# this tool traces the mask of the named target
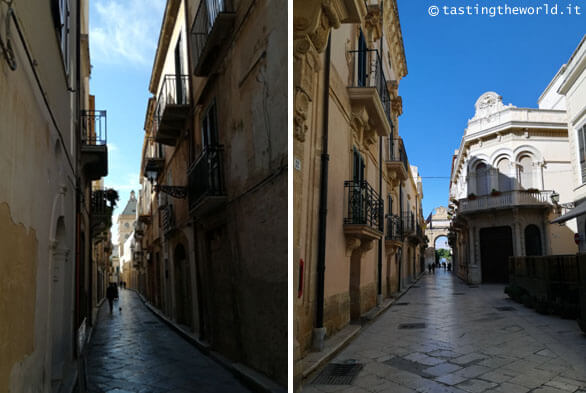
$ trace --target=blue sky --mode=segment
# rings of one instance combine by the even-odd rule
[[[511,6],[541,5],[552,1],[508,0],[504,1],[412,0],[397,0],[407,59],[408,75],[401,81],[399,92],[403,99],[404,114],[399,118],[400,133],[404,139],[410,163],[419,167],[424,189],[423,212],[426,217],[434,207],[447,204],[448,200],[451,157],[458,147],[468,120],[474,115],[474,103],[480,95],[487,91],[495,91],[503,97],[503,103],[523,107],[537,107],[537,99],[563,64],[568,60],[586,32],[586,3],[582,1],[558,1],[560,12],[569,3],[583,5],[582,16],[499,16],[492,18],[485,16],[429,16],[428,9],[431,5],[463,6],[468,5],[495,6],[507,3]],[[436,180],[428,177],[444,177]]]
[[[96,109],[106,109],[108,118],[109,174],[105,180],[105,186],[117,189],[120,194],[119,205],[115,212],[114,221],[129,199],[130,191],[139,189],[139,169],[144,132],[143,127],[147,101],[149,97],[148,86],[166,0],[92,0],[90,4],[90,55],[93,68],[90,83],[90,92],[96,96]],[[117,225],[112,227],[113,235],[117,237]]]

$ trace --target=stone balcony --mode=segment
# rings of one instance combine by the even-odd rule
[[[546,208],[552,206],[551,199],[552,191],[537,191],[516,190],[512,191],[492,193],[492,194],[462,199],[459,202],[458,213],[462,214],[490,210],[501,210],[516,207],[541,207]]]

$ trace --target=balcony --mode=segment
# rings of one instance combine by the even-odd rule
[[[369,139],[377,136],[387,136],[391,134],[391,101],[382,65],[382,61],[377,50],[368,50],[356,50],[348,52],[352,59],[352,64],[354,64],[354,73],[351,84],[348,88],[348,90],[353,112],[358,113],[365,108],[369,118],[374,124],[373,131],[375,135],[368,135]]]
[[[402,226],[402,232],[404,236],[412,236],[416,234],[416,229],[415,216],[413,212],[409,211],[403,211],[401,216]]]
[[[231,32],[233,27],[236,14],[234,9],[233,0],[201,0],[191,29],[192,52],[194,68],[194,74],[197,76],[208,76],[212,71],[217,61],[221,56],[221,47]]]
[[[109,204],[108,194],[108,190],[95,190],[91,192],[90,211],[90,225],[92,237],[100,233],[108,230],[112,225],[112,213],[114,208],[111,203]]]
[[[458,213],[463,213],[461,214],[476,212],[491,210],[498,210],[509,209],[515,207],[523,207],[546,208],[552,206],[550,202],[552,191],[537,191],[515,190],[506,192],[497,192],[489,195],[477,196],[470,196],[459,201]]]
[[[218,145],[216,146],[207,146],[198,159],[191,164],[188,170],[188,187],[189,209],[191,214],[198,216],[202,216],[212,211],[222,205],[226,202],[226,193],[224,185],[223,150],[223,146]]]
[[[385,247],[396,250],[401,247],[403,240],[402,231],[402,227],[401,218],[396,215],[388,215],[386,218]]]
[[[143,174],[148,178],[148,173],[155,173],[156,178],[163,170],[165,166],[165,160],[162,153],[162,146],[158,145],[148,149],[145,155],[145,161]]]
[[[385,160],[386,166],[391,179],[398,179],[399,181],[403,181],[407,180],[410,168],[405,147],[401,138],[388,138],[388,145],[386,149]]]
[[[352,180],[344,182],[346,203],[347,208],[345,213],[344,222],[344,233],[348,239],[347,243],[354,243],[357,247],[360,243],[369,244],[373,240],[381,239],[383,235],[383,202],[376,191],[365,181],[356,181]],[[350,248],[354,248],[350,244]]]
[[[81,142],[81,163],[85,174],[89,180],[97,180],[108,175],[107,130],[107,116],[105,110],[82,110],[80,114]]]
[[[153,129],[152,134],[156,142],[166,145],[175,146],[185,127],[185,122],[189,114],[190,108],[189,75],[165,75],[158,97],[153,120]]]
[[[160,207],[161,225],[164,235],[166,236],[172,233],[175,229],[175,217],[174,212],[173,205],[167,204]]]

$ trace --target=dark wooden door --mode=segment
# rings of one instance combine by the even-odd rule
[[[489,228],[480,229],[481,266],[482,272],[482,281],[485,283],[504,283],[508,282],[508,258],[513,255],[513,244],[511,227],[506,226],[501,227]]]

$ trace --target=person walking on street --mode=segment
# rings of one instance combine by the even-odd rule
[[[112,314],[113,308],[113,303],[114,299],[118,297],[117,290],[115,286],[115,284],[110,284],[107,289],[106,296],[108,300],[109,304],[110,314]]]

